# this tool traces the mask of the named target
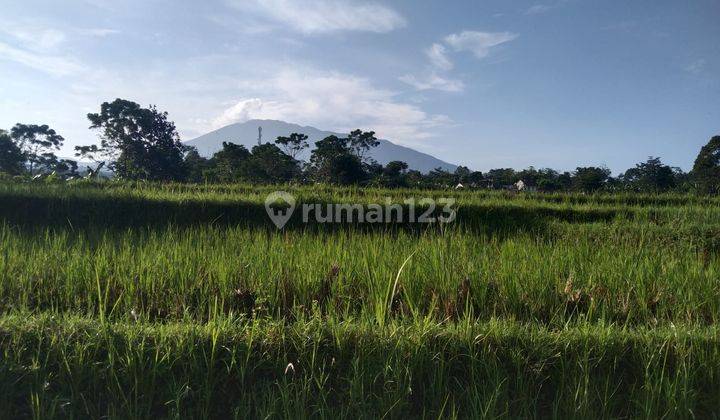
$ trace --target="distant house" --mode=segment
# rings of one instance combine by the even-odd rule
[[[463,184],[462,183],[458,183],[455,187],[456,190],[463,189],[465,188]]]
[[[529,192],[535,192],[537,191],[537,187],[528,185],[522,180],[520,180],[514,184],[514,187],[518,190],[516,191]]]

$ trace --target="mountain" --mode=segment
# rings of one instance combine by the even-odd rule
[[[287,136],[292,133],[301,133],[307,135],[310,146],[314,149],[314,143],[330,135],[335,135],[340,137],[347,136],[347,134],[329,132],[310,127],[273,120],[251,120],[246,122],[229,125],[184,143],[196,147],[202,156],[209,157],[221,149],[223,142],[231,142],[244,145],[249,150],[258,143],[258,127],[262,127],[262,142],[273,142],[278,136]],[[426,173],[438,167],[453,172],[457,166],[438,159],[430,155],[416,151],[410,148],[398,145],[386,140],[379,140],[380,144],[370,152],[370,156],[379,163],[384,165],[391,161],[405,161],[410,168]],[[306,150],[299,158],[303,160],[309,160],[310,151]]]

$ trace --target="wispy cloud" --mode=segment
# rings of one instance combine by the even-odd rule
[[[0,40],[0,59],[15,62],[53,76],[59,76],[78,75],[87,69],[79,60],[70,54],[65,53],[67,45],[71,45],[73,40],[79,37],[105,37],[120,32],[114,29],[100,28],[73,28],[66,30],[33,20],[18,22],[0,22],[0,34],[4,34],[7,42]]]
[[[447,55],[447,49],[442,43],[434,43],[424,51],[429,61],[429,66],[427,66],[423,74],[419,75],[407,74],[399,77],[399,80],[411,86],[420,91],[429,90],[436,90],[448,92],[460,92],[464,90],[464,83],[459,80],[454,80],[446,77],[440,74],[452,70],[454,64]]]
[[[445,42],[456,51],[470,51],[478,58],[484,58],[490,53],[490,49],[515,39],[519,36],[510,32],[491,32],[463,31],[463,32],[449,35],[445,38]]]
[[[685,69],[688,72],[694,75],[698,75],[702,73],[705,69],[707,64],[707,60],[703,59],[697,59],[686,66]]]
[[[405,75],[398,78],[403,82],[408,84],[419,90],[436,90],[448,92],[460,92],[464,90],[464,83],[459,80],[448,79],[441,76],[434,72],[431,72],[425,76]]]
[[[278,28],[275,23],[259,22],[255,19],[250,19],[247,17],[241,17],[225,14],[213,14],[206,16],[206,19],[214,24],[224,27],[225,29],[246,35],[254,36],[259,35],[265,35]]]
[[[262,89],[268,90],[263,96],[250,97],[240,99],[222,112],[212,123],[213,129],[235,122],[241,122],[256,118],[263,119],[277,119],[304,124],[310,124],[321,128],[344,132],[354,128],[374,129],[381,137],[408,144],[417,143],[417,140],[431,136],[430,129],[439,125],[447,123],[448,118],[441,115],[429,115],[416,105],[400,101],[392,91],[377,88],[366,79],[335,72],[329,73],[307,70],[302,72],[298,71],[284,71],[262,83]]]
[[[407,22],[397,11],[383,4],[348,0],[227,0],[231,6],[244,11],[254,12],[266,18],[287,25],[293,29],[306,34],[317,34],[342,31],[361,31],[381,33],[388,32],[404,26]]]
[[[429,65],[424,74],[418,76],[410,74],[402,76],[398,79],[418,90],[436,90],[448,92],[462,92],[466,86],[462,81],[449,78],[443,75],[454,67],[454,63],[448,56],[447,45],[456,51],[471,51],[477,58],[484,58],[490,53],[490,49],[501,44],[514,40],[519,35],[508,32],[491,33],[489,32],[465,31],[460,33],[449,35],[444,39],[444,43],[434,43],[424,51],[429,60]]]
[[[0,33],[3,33],[25,48],[37,51],[45,51],[54,50],[78,37],[92,37],[101,38],[120,33],[119,30],[107,28],[97,28],[67,27],[33,19],[13,21],[0,21]]]
[[[551,10],[554,6],[549,5],[545,4],[536,4],[527,9],[524,14],[527,15],[536,15],[545,13]]]
[[[50,55],[16,48],[0,41],[0,61],[2,59],[18,63],[53,76],[63,76],[80,73],[85,68],[77,61],[69,57]]]
[[[433,43],[425,52],[431,63],[435,67],[442,70],[451,70],[454,66],[452,61],[447,57],[447,50],[445,46],[438,43]]]
[[[119,34],[120,32],[119,30],[106,28],[91,28],[87,29],[77,29],[76,32],[81,35],[86,36],[98,37],[103,38],[112,35]]]
[[[19,25],[6,22],[0,23],[0,31],[8,35],[25,48],[37,51],[45,51],[53,49],[63,43],[66,39],[66,34],[59,30],[52,28],[44,28],[36,26]]]

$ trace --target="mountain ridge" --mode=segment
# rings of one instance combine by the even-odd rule
[[[257,144],[258,136],[258,126],[263,128],[262,142],[273,142],[279,136],[286,136],[294,132],[308,135],[308,141],[310,148],[303,151],[299,158],[303,160],[309,160],[310,152],[314,147],[314,143],[330,135],[343,136],[348,135],[335,132],[322,130],[311,126],[307,126],[276,120],[253,119],[242,123],[231,124],[185,142],[186,145],[196,147],[202,156],[209,157],[222,148],[222,142],[230,142],[241,144],[250,149]],[[426,173],[438,167],[452,172],[458,167],[426,153],[420,152],[408,147],[399,145],[384,139],[379,139],[380,144],[369,152],[369,156],[384,165],[391,161],[397,160],[406,162],[410,168]]]

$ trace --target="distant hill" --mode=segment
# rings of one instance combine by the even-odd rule
[[[293,132],[305,134],[309,137],[308,142],[313,149],[314,143],[330,135],[347,136],[347,133],[338,133],[323,131],[313,127],[299,125],[273,120],[251,120],[246,122],[229,125],[189,141],[186,144],[197,148],[199,153],[203,156],[209,157],[221,149],[223,142],[231,142],[244,145],[249,150],[257,144],[258,134],[258,127],[262,127],[263,142],[273,142],[279,136],[287,136]],[[429,155],[410,148],[398,145],[386,140],[380,140],[380,145],[371,151],[370,156],[383,165],[391,161],[405,161],[410,168],[426,173],[435,168],[439,167],[452,172],[458,167]],[[300,159],[309,160],[310,153],[307,149]]]

